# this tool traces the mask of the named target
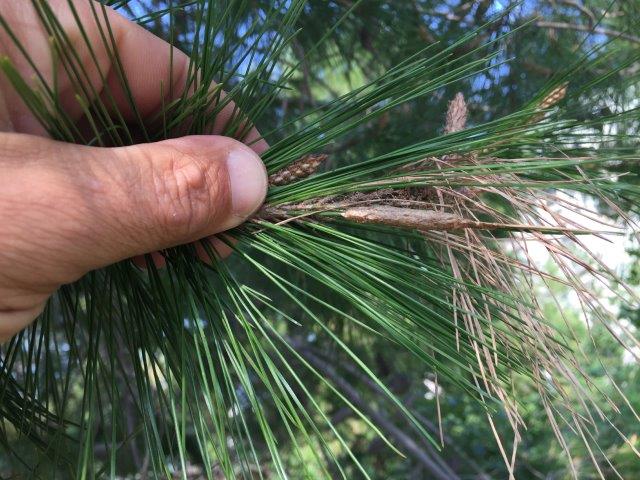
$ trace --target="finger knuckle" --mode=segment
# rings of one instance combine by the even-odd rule
[[[218,201],[222,196],[222,173],[217,164],[207,162],[202,159],[176,151],[170,151],[167,160],[159,170],[154,181],[154,188],[157,212],[162,226],[167,229],[179,231],[186,235],[195,235],[200,232],[205,232],[211,220],[216,214]]]

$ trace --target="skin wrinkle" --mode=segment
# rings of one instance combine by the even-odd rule
[[[0,235],[4,247],[12,240],[15,245],[11,248],[3,248],[0,252],[0,257],[6,256],[9,251],[20,251],[20,262],[27,267],[37,259],[37,264],[42,267],[55,265],[61,256],[70,257],[70,250],[79,250],[86,237],[91,237],[86,232],[86,218],[93,213],[86,207],[88,196],[84,195],[78,174],[74,175],[67,161],[60,161],[58,167],[50,166],[33,170],[29,165],[39,155],[37,147],[31,151],[26,152],[25,160],[26,164],[12,168],[13,172],[7,172],[7,177],[13,178],[13,182],[5,186],[4,205],[0,207],[0,218],[5,226],[14,226],[11,230],[6,229]],[[66,282],[82,273],[79,269],[67,268],[61,276],[53,277],[38,276],[38,280],[48,285]],[[38,247],[51,251],[51,255],[42,257]],[[38,227],[37,235],[32,231],[33,225]],[[48,268],[40,269],[44,271],[53,271]],[[10,265],[16,263],[6,262]]]
[[[61,283],[65,283],[71,276],[71,269],[67,269],[59,276],[39,275],[36,282],[32,279],[26,281],[14,273],[30,269],[37,263],[39,272],[56,272],[54,259],[70,254],[61,247],[65,242],[75,248],[77,239],[73,234],[68,234],[59,228],[53,232],[46,230],[34,236],[31,231],[24,229],[18,229],[15,235],[9,232],[2,244],[2,264],[13,265],[13,269],[2,271],[2,285],[10,285],[10,288],[0,288],[0,310],[15,310],[29,307],[34,304],[45,300],[53,289]],[[50,252],[50,256],[43,260],[36,252],[39,250],[45,250]],[[55,245],[48,244],[47,239],[53,234],[58,240]],[[42,217],[30,220],[44,223]],[[27,244],[31,245],[29,249],[23,248]],[[77,277],[81,276],[81,272],[77,271]]]
[[[7,187],[14,192],[3,195],[0,207],[0,221],[15,228],[0,233],[0,260],[3,265],[15,265],[17,270],[30,269],[37,263],[44,272],[54,272],[59,275],[39,276],[36,284],[31,278],[28,285],[11,275],[1,274],[7,281],[1,284],[13,286],[10,290],[1,290],[0,310],[11,311],[45,297],[58,285],[75,281],[90,267],[67,259],[82,258],[82,252],[95,251],[92,263],[98,258],[111,258],[112,254],[98,236],[109,230],[119,237],[119,244],[126,242],[132,249],[139,245],[140,235],[155,224],[176,238],[175,244],[181,243],[179,238],[204,236],[208,228],[219,223],[229,209],[230,187],[224,163],[232,147],[231,140],[222,138],[204,154],[196,155],[191,144],[163,145],[111,149],[118,153],[112,162],[104,162],[97,154],[103,149],[57,144],[55,158],[36,169],[29,168],[44,153],[40,141],[34,139],[27,150],[22,148],[22,162],[17,158],[18,149],[7,149],[14,152],[10,176],[14,181]],[[101,224],[97,227],[86,222],[86,218],[104,219],[103,211],[123,211],[132,205],[150,214],[134,218],[150,218],[149,224]],[[4,144],[18,146],[20,134],[6,134]],[[18,222],[11,221],[13,215],[26,203],[33,207],[23,211]],[[29,294],[20,296],[14,293],[27,286]],[[36,236],[28,226],[34,225],[40,229]],[[152,172],[151,177],[144,177],[143,172]],[[61,263],[67,266],[63,269],[56,267]],[[206,158],[219,158],[210,163]],[[43,257],[40,251],[48,251]],[[81,161],[83,169],[77,168]]]
[[[134,179],[124,179],[128,183],[118,185],[118,191],[122,198],[117,202],[124,207],[128,205],[136,204],[147,210],[149,218],[161,219],[160,223],[154,220],[154,225],[162,229],[162,235],[185,236],[191,237],[207,234],[207,229],[220,222],[229,210],[230,187],[225,168],[221,161],[214,162],[206,161],[207,157],[223,159],[227,154],[226,150],[212,149],[210,155],[197,154],[175,145],[159,145],[152,150],[144,149],[132,153],[136,158],[136,162],[145,172],[153,172],[152,178],[144,178],[139,175]],[[153,225],[143,225],[145,229]]]
[[[107,177],[95,173],[92,167],[101,166],[101,162],[91,154],[95,150],[80,148],[81,158],[74,159],[71,150],[64,151],[61,144],[56,144],[54,159],[47,162],[38,162],[42,158],[48,158],[39,141],[29,142],[29,149],[22,148],[22,162],[12,162],[14,172],[5,172],[13,180],[6,188],[0,208],[0,218],[3,224],[13,226],[11,230],[5,228],[0,234],[0,257],[3,265],[14,265],[13,271],[28,271],[38,264],[38,270],[50,275],[39,274],[26,284],[9,273],[3,275],[7,281],[2,284],[13,286],[12,291],[28,287],[31,291],[41,292],[54,290],[57,285],[77,280],[86,270],[87,266],[77,262],[65,261],[65,259],[82,258],[82,252],[94,249],[98,232],[103,236],[108,226],[86,222],[86,218],[100,218],[97,201],[110,197],[97,194],[113,191],[98,179]],[[4,135],[5,144],[18,144],[10,139],[20,135]],[[29,166],[33,163],[40,163],[40,168],[33,169]],[[7,302],[3,300],[0,309],[8,309]],[[96,251],[97,256],[106,254],[103,244],[102,251]],[[77,169],[77,161],[83,162],[83,169]],[[38,229],[37,235],[30,229],[36,224]],[[1,298],[14,297],[5,291]],[[135,245],[136,241],[132,235],[130,243]],[[117,226],[113,226],[113,233],[118,232]],[[57,268],[61,262],[66,268]],[[30,208],[24,209],[26,203]]]
[[[185,163],[174,154],[162,169],[157,171],[158,175],[154,180],[154,191],[157,199],[158,217],[164,219],[162,223],[168,232],[176,230],[189,232],[191,235],[199,230],[194,223],[194,219],[199,217],[200,203],[205,203],[205,210],[209,205],[209,192],[203,190],[207,185],[205,169],[198,165],[192,165]],[[203,202],[203,192],[205,198]]]

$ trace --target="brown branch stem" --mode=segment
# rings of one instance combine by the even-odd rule
[[[565,22],[539,21],[534,24],[539,28],[554,29],[560,29],[580,31],[589,32],[612,37],[618,37],[634,43],[640,43],[640,37],[604,27],[592,27],[587,25],[573,24]]]
[[[352,222],[362,224],[375,224],[422,231],[448,231],[468,229],[487,230],[533,231],[544,233],[593,233],[583,230],[560,227],[548,227],[536,225],[478,221],[438,210],[431,210],[403,207],[399,207],[381,203],[371,203],[360,206],[353,206],[353,202],[346,201],[326,204],[321,203],[309,205],[293,205],[282,207],[273,207],[267,206],[260,210],[257,219],[281,222],[288,222],[292,220],[308,217],[316,217],[321,214],[331,212],[338,213],[340,217]],[[408,202],[410,200],[394,199],[388,201]]]

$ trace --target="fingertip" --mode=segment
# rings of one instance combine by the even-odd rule
[[[244,146],[239,145],[229,152],[227,159],[227,167],[231,191],[232,209],[234,215],[240,217],[244,220],[254,213],[263,203],[267,194],[268,182],[268,177],[266,168],[260,157],[252,150]]]
[[[258,210],[265,200],[268,188],[268,174],[266,168],[259,155],[250,147],[239,141],[229,137],[213,135],[201,135],[184,137],[166,141],[161,143],[172,145],[187,158],[197,159],[200,166],[205,166],[224,173],[213,178],[214,183],[226,179],[223,189],[219,182],[213,194],[212,205],[226,208],[221,208],[225,213],[206,235],[210,235],[234,228],[245,221]],[[223,168],[212,168],[216,164]]]

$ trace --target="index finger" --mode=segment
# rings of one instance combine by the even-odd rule
[[[107,105],[111,104],[127,121],[134,121],[138,115],[144,119],[149,119],[161,111],[164,105],[181,96],[188,87],[189,57],[181,51],[115,11],[92,1],[74,0],[71,4],[66,0],[50,0],[47,5],[55,15],[71,46],[75,49],[73,62],[80,63],[90,85],[90,92],[95,93]],[[8,11],[9,20],[14,19],[22,27],[15,32],[37,64],[45,64],[42,49],[47,43],[47,35],[34,10],[31,16],[24,11],[26,6],[16,0],[11,0]],[[72,118],[80,118],[84,112],[75,99],[76,87],[64,70],[58,82],[61,101]],[[224,126],[234,115],[235,107],[230,101],[217,116],[212,133],[221,133]],[[244,139],[258,154],[266,150],[267,144],[253,127]],[[43,76],[53,84],[54,70],[60,66],[49,68],[43,67]],[[28,64],[17,62],[21,70],[29,70]],[[34,39],[34,30],[40,32],[44,38]],[[126,77],[126,89],[122,79]]]

